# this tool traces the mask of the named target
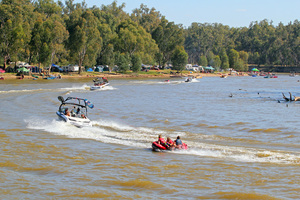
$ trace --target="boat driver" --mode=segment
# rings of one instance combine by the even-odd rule
[[[69,112],[68,108],[65,109],[65,114],[66,116],[70,116],[70,110]]]

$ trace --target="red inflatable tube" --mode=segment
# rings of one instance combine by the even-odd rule
[[[152,147],[153,151],[169,150],[184,150],[188,149],[188,148],[187,144],[184,143],[177,148],[174,149],[174,146],[172,149],[168,149],[167,147],[160,144],[156,141],[152,143]]]

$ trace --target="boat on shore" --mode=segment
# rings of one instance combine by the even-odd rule
[[[94,106],[91,102],[86,99],[74,97],[69,97],[65,99],[61,96],[58,96],[58,98],[61,103],[57,112],[56,113],[59,119],[60,120],[65,121],[65,122],[80,128],[83,127],[88,127],[92,126],[91,122],[87,115],[87,109],[90,108],[92,109]]]
[[[97,77],[99,78],[93,79],[94,85],[92,86],[90,86],[90,90],[98,90],[103,88],[107,86],[108,84],[109,86],[109,83],[106,77],[100,77],[102,78]]]

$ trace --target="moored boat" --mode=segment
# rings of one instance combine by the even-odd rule
[[[87,115],[87,108],[91,108],[91,110],[94,106],[91,102],[86,99],[74,97],[69,97],[65,100],[62,96],[58,96],[59,101],[61,101],[61,106],[60,104],[58,111],[55,113],[58,115],[59,119],[60,120],[64,121],[73,125],[77,127],[87,127],[92,126],[91,122]]]

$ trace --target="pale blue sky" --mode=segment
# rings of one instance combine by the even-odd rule
[[[285,25],[297,19],[300,20],[300,0],[117,0],[119,6],[123,1],[126,5],[124,10],[128,13],[132,13],[132,9],[139,8],[142,3],[149,8],[153,7],[163,15],[166,16],[167,21],[172,21],[177,24],[183,24],[184,28],[190,26],[192,22],[207,23],[220,23],[224,25],[228,25],[231,27],[248,27],[251,22],[266,19],[273,22],[273,25],[277,26],[280,21]],[[111,4],[114,0],[85,0],[89,8],[95,5],[100,8],[102,4],[107,5]],[[81,0],[75,0],[76,3],[83,1]]]

